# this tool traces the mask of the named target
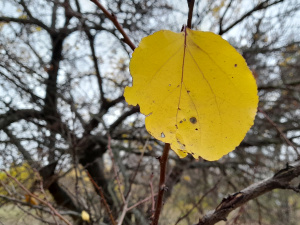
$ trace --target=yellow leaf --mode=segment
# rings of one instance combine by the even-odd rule
[[[191,177],[187,175],[183,176],[183,178],[185,181],[190,182],[191,181]]]
[[[25,194],[25,201],[30,204],[33,205],[38,205],[38,203],[36,199],[27,194]]]
[[[5,22],[0,22],[0,31],[1,31],[5,24],[9,24]]]
[[[147,145],[147,149],[150,151],[154,150],[153,149],[151,145]]]
[[[201,157],[207,160],[217,160],[234,149],[243,139],[246,133],[252,125],[255,117],[258,100],[256,83],[243,57],[226,41],[219,36],[210,32],[193,31],[187,28],[181,34],[163,30],[144,38],[134,52],[130,64],[130,69],[133,79],[133,87],[126,87],[124,95],[127,102],[132,105],[139,104],[141,113],[146,115],[145,125],[149,133],[156,138],[166,143],[170,143],[172,149],[181,157],[185,157],[189,152],[196,158]]]
[[[84,209],[81,214],[82,220],[89,222],[90,222],[90,216]]]
[[[23,14],[17,18],[21,19],[27,19],[29,17],[25,14]]]

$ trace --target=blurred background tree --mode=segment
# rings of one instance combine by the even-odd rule
[[[110,224],[108,214],[99,195],[99,190],[89,181],[88,174],[102,190],[113,217],[120,220],[125,203],[130,207],[144,199],[150,200],[127,211],[122,224],[148,224],[152,213],[151,191],[156,192],[159,175],[159,164],[157,157],[161,155],[163,144],[152,138],[144,129],[144,116],[139,113],[139,108],[129,106],[124,102],[123,89],[132,83],[128,67],[132,50],[120,40],[122,36],[100,9],[88,0],[3,0],[0,4],[0,168],[8,171],[22,183],[29,191],[46,200],[74,224]],[[215,1],[201,0],[194,2],[193,29],[208,30],[219,34],[237,48],[245,58],[257,81],[260,99],[259,110],[254,125],[242,143],[235,151],[215,162],[210,162],[200,159],[196,160],[189,157],[181,160],[172,152],[168,162],[167,187],[160,224],[195,224],[209,210],[215,209],[223,198],[267,177],[272,177],[275,172],[298,159],[300,148],[300,4],[298,0],[219,0]],[[141,38],[161,29],[166,29],[178,32],[186,22],[188,9],[186,1],[152,0],[123,0],[103,1],[103,6],[115,15],[133,42],[137,45]],[[231,214],[223,224],[299,224],[300,203],[296,192],[300,190],[294,187],[294,192],[290,190],[274,190],[240,207]],[[24,224],[58,224],[47,207],[30,202],[21,188],[3,173],[1,177],[0,202],[0,220],[4,225],[20,221]],[[90,222],[84,221],[81,216],[83,209],[90,214]],[[300,179],[294,181],[298,186]]]

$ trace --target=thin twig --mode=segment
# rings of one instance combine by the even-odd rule
[[[151,200],[152,205],[151,210],[151,214],[153,214],[153,216],[151,216],[151,218],[154,217],[155,207],[154,193],[153,186],[153,182],[152,184],[153,180],[153,172],[150,177],[149,186],[150,184],[151,194],[151,198],[152,202]]]
[[[113,14],[112,14],[102,6],[103,5],[96,0],[89,0],[92,2],[96,5],[97,5],[100,10],[105,14],[107,18],[111,20],[117,29],[122,35],[124,39],[123,38],[124,43],[126,43],[133,51],[136,48],[134,44],[132,42],[128,36],[125,32],[123,28],[119,23],[116,16]]]
[[[165,183],[166,173],[166,169],[169,152],[170,148],[170,144],[169,143],[165,143],[163,154],[160,158],[159,160],[160,162],[160,179],[159,184],[158,195],[156,203],[156,208],[154,216],[152,223],[152,225],[158,225],[159,218],[161,211],[163,203],[163,195],[166,189]]]
[[[131,196],[132,191],[131,193],[130,191],[127,197],[123,206],[123,209],[121,214],[119,218],[118,219],[118,225],[122,225],[123,221],[128,210],[128,203]]]
[[[142,161],[143,159],[143,157],[149,142],[149,138],[148,137],[143,147],[141,155],[138,162],[137,167],[132,175],[130,179],[130,184],[129,189],[126,195],[126,199],[128,195],[131,191],[132,187],[132,185],[136,177]]]
[[[219,35],[221,35],[227,32],[241,22],[245,19],[252,15],[253,15],[254,12],[262,10],[270,7],[271,6],[275,5],[284,1],[285,0],[279,0],[269,3],[269,0],[265,0],[257,5],[253,8],[251,9],[234,22],[226,28],[222,30],[219,31]],[[267,4],[268,3],[270,4]]]
[[[127,211],[129,211],[138,206],[141,204],[142,204],[150,200],[156,196],[157,196],[157,193],[155,193],[155,195],[154,193],[152,197],[152,195],[136,203],[130,207],[127,208]]]
[[[28,206],[34,209],[42,211],[47,213],[52,214],[51,210],[48,209],[43,206],[39,205],[33,205],[27,202],[22,201],[18,199],[13,198],[5,195],[0,194],[0,198],[10,202],[13,202],[20,205],[27,206]],[[70,211],[60,211],[59,213],[62,215],[77,216],[75,217],[81,218],[81,214],[77,212],[69,210]]]
[[[40,189],[41,193],[44,195],[44,199],[48,202],[50,201],[47,199],[47,196],[44,189],[43,184],[43,180],[39,173],[36,169],[34,169],[35,173],[35,174],[37,177],[37,181],[39,181]],[[55,222],[57,223],[54,213],[51,211],[51,214]]]
[[[122,199],[123,204],[126,204],[126,200],[124,194],[121,189],[121,182],[119,176],[119,174],[116,163],[115,162],[113,153],[111,147],[111,138],[109,134],[108,137],[108,143],[107,145],[109,154],[112,161],[112,166],[116,180],[117,180],[118,188],[119,191]]]
[[[193,12],[194,4],[195,0],[187,0],[189,10],[188,14],[187,27],[191,29],[192,27],[192,20]]]
[[[126,214],[129,210],[128,209],[128,205],[132,192],[132,185],[135,178],[139,169],[140,165],[144,155],[144,153],[148,144],[149,140],[149,138],[148,138],[145,143],[143,148],[142,153],[139,160],[137,168],[134,173],[130,179],[131,183],[129,187],[129,189],[125,197],[125,201],[123,207],[122,212],[119,218],[118,219],[118,225],[122,225],[124,219]],[[109,151],[111,155],[112,161],[113,159],[113,155],[112,150],[110,144],[110,135],[109,138],[108,145]],[[118,174],[117,175],[115,171],[115,175],[118,176]],[[123,193],[120,194],[123,196]],[[116,178],[119,179],[118,177]],[[114,164],[113,165],[114,167]],[[120,190],[120,187],[119,188]],[[120,191],[121,193],[121,190]]]
[[[20,187],[31,197],[37,200],[48,207],[55,215],[67,224],[70,225],[72,225],[69,221],[62,216],[50,203],[41,199],[35,195],[33,194],[19,182],[16,178],[12,176],[7,172],[4,170],[2,170],[9,178],[15,181],[18,185]]]
[[[289,140],[283,132],[271,118],[265,113],[263,109],[259,108],[258,107],[258,111],[263,114],[270,124],[274,126],[274,128],[278,131],[281,136],[289,146],[290,146],[294,149],[296,154],[297,154],[298,158],[299,159],[300,159],[300,155],[298,151],[296,146]]]
[[[179,218],[178,219],[175,224],[176,225],[182,220],[186,218],[196,207],[200,205],[200,204],[207,195],[216,189],[221,180],[218,180],[216,184],[210,189],[205,193],[204,193],[198,201],[191,209],[187,211],[187,213]]]
[[[93,184],[94,186],[98,191],[101,197],[101,201],[102,201],[108,214],[112,225],[116,225],[116,223],[114,219],[108,204],[104,196],[104,194],[102,188],[97,185],[97,184],[92,177],[88,171],[86,171],[87,175],[88,175],[90,180]]]

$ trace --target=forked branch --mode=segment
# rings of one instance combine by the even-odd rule
[[[290,183],[296,177],[300,176],[300,160],[291,165],[286,165],[286,168],[281,169],[273,176],[257,183],[255,183],[244,189],[236,193],[230,195],[226,198],[223,199],[221,203],[217,206],[215,210],[209,212],[203,217],[199,221],[196,225],[211,225],[215,224],[220,221],[225,221],[230,212],[243,205],[249,201],[275,189],[290,189],[295,191],[299,191],[299,188],[291,186]]]

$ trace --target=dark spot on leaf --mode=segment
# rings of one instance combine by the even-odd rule
[[[197,119],[194,117],[192,117],[191,116],[190,121],[192,124],[196,124],[197,123]]]
[[[237,64],[235,64],[234,67],[237,67]]]
[[[233,76],[232,78],[234,78]]]
[[[177,88],[181,86],[179,85],[178,85]]]
[[[182,123],[183,121],[182,120],[178,123]]]
[[[168,85],[171,86],[171,84]]]
[[[188,89],[187,91],[188,95],[190,92]]]
[[[198,129],[199,128],[194,129],[197,131]]]
[[[180,110],[182,109],[178,107],[178,110]]]
[[[175,125],[176,129],[178,129],[178,127],[179,126]]]

